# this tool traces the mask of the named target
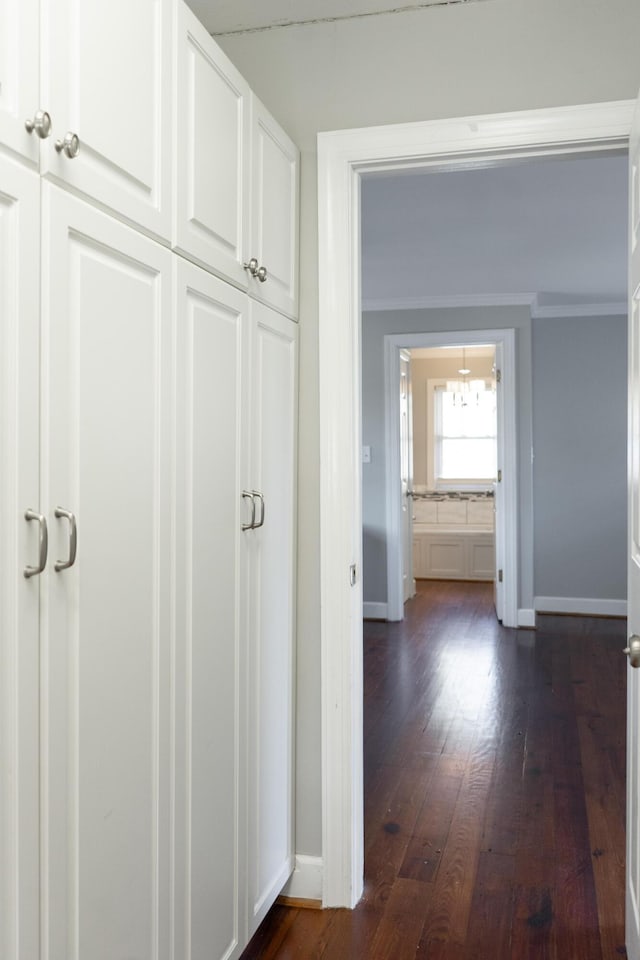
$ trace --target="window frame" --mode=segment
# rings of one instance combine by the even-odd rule
[[[440,389],[446,389],[446,383],[452,378],[428,378],[427,383],[427,418],[426,427],[427,431],[426,442],[427,478],[428,489],[440,492],[488,492],[493,490],[497,478],[449,478],[445,480],[436,477],[436,463],[437,459],[436,448],[437,435],[436,426],[436,417],[437,411],[436,392]],[[496,448],[497,446],[497,432],[496,434]]]

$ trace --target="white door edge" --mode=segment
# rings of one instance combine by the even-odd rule
[[[354,440],[360,437],[359,371],[361,303],[359,285],[360,261],[359,234],[360,225],[359,184],[361,172],[412,166],[447,164],[464,155],[465,163],[515,156],[596,151],[628,145],[635,101],[619,101],[321,133],[318,137],[320,444],[322,720],[322,813],[324,874],[323,905],[353,907],[362,894],[364,868],[362,718],[361,625],[352,614],[347,574],[354,561],[361,570],[362,546],[353,533],[352,518],[361,512],[360,470],[354,460]]]

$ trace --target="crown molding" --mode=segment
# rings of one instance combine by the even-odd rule
[[[362,312],[405,311],[456,308],[525,306],[530,308],[532,318],[552,318],[627,315],[627,304],[623,301],[610,301],[604,302],[551,304],[539,305],[537,294],[529,292],[524,293],[449,295],[408,298],[370,299],[362,301]]]

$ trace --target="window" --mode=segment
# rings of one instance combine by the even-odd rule
[[[486,389],[466,394],[456,393],[447,389],[445,382],[432,382],[433,437],[432,456],[433,488],[456,487],[486,487],[495,479],[497,466],[496,447],[497,426],[496,417],[496,395],[489,382]]]

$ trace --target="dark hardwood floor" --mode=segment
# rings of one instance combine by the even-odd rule
[[[624,955],[625,661],[625,621],[541,615],[537,631],[504,629],[496,622],[489,584],[421,581],[402,624],[365,623],[365,893],[356,910],[308,910],[275,905],[244,954],[242,960],[406,960],[612,960]]]

